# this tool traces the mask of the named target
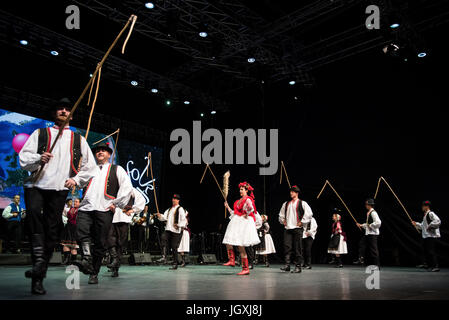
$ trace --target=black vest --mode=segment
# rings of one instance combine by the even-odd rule
[[[179,205],[175,211],[174,216],[174,224],[178,224],[179,222],[179,209],[182,207],[180,206]],[[169,208],[168,211],[169,212],[171,208]]]
[[[114,199],[117,197],[118,191],[120,187],[117,175],[117,165],[112,164],[109,168],[106,179],[104,191],[104,195],[109,198]],[[93,178],[92,177],[87,186],[84,190],[83,197],[87,192],[89,188]],[[132,204],[134,204],[134,199],[132,196]]]
[[[299,216],[299,221],[297,222],[301,222],[304,215],[304,210],[302,204],[302,200],[300,199],[298,199],[298,205],[296,209],[297,217],[298,218]],[[291,201],[287,201],[285,204],[284,213],[285,219],[287,219],[287,212],[288,206]]]
[[[367,219],[367,223],[368,225],[373,223],[374,221],[372,217],[372,212],[375,212],[373,211],[375,210],[371,211]]]
[[[71,164],[70,177],[75,176],[78,172],[81,159],[81,134],[71,131],[71,149],[70,147]],[[51,142],[50,135],[51,137],[50,128],[39,128],[38,144],[37,153],[42,154],[49,151]]]
[[[432,219],[430,217],[430,212],[431,214],[430,210],[428,214],[427,212],[426,219],[428,227],[431,223],[432,221]]]

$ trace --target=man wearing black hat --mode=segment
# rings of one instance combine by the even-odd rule
[[[380,233],[381,221],[378,214],[374,209],[375,204],[374,199],[369,199],[365,201],[365,206],[367,210],[367,216],[366,223],[363,224],[357,223],[358,227],[365,229],[365,238],[366,248],[371,261],[368,260],[368,265],[375,265],[380,266],[377,239]]]
[[[133,193],[133,189],[131,181],[125,170],[121,166],[108,163],[113,150],[105,143],[100,143],[93,148],[97,164],[95,174],[84,190],[84,195],[79,210],[77,220],[77,234],[81,247],[82,260],[75,263],[84,274],[89,274],[89,284],[98,284],[98,276],[101,266],[102,260],[107,248],[107,239],[112,223],[114,213],[116,208],[121,208],[125,214],[133,208],[130,204],[130,197]],[[94,249],[91,253],[91,245],[94,244]]]
[[[163,215],[158,212],[157,216],[160,221],[166,221],[165,233],[167,249],[167,255],[171,247],[172,250],[173,258],[173,265],[169,270],[176,270],[178,263],[178,249],[182,236],[182,228],[185,228],[187,224],[187,220],[185,210],[179,205],[180,199],[180,194],[174,194],[172,198],[172,207],[166,210]]]
[[[435,252],[435,242],[437,238],[440,238],[440,232],[439,228],[441,224],[441,220],[439,218],[431,209],[431,205],[430,201],[424,201],[422,204],[422,210],[424,214],[422,223],[417,222],[413,221],[413,225],[422,233],[423,241],[423,245],[425,254],[425,258],[427,265],[429,271],[435,272],[439,271],[437,256]]]
[[[92,153],[84,137],[70,130],[68,118],[71,108],[70,100],[63,98],[54,107],[52,113],[55,125],[51,127],[38,129],[34,131],[25,144],[19,154],[19,161],[22,168],[33,173],[24,184],[25,203],[27,210],[26,227],[30,234],[31,246],[32,269],[26,272],[25,276],[32,279],[32,294],[46,294],[43,286],[43,279],[46,275],[48,263],[51,258],[55,245],[59,243],[62,226],[61,216],[69,190],[76,186],[82,186],[94,175],[95,167],[95,161]],[[61,130],[61,135],[50,154],[50,148]],[[42,167],[41,175],[37,179],[34,174]]]
[[[297,186],[292,186],[290,189],[290,193],[291,201],[284,202],[279,213],[279,222],[284,225],[284,242],[285,266],[280,269],[283,271],[290,272],[290,264],[292,260],[295,265],[295,270],[292,272],[301,273],[301,266],[303,262],[302,251],[302,241],[304,226],[310,223],[313,215],[313,213],[309,205],[298,197],[300,190]]]

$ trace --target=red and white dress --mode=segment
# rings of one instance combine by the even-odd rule
[[[224,236],[223,243],[234,246],[242,246],[247,247],[256,245],[260,243],[260,240],[258,236],[255,222],[256,220],[255,215],[256,209],[254,201],[250,196],[246,196],[234,202],[234,210],[231,211],[230,221],[228,225]]]
[[[340,234],[339,244],[337,248],[335,249],[328,249],[328,253],[333,254],[347,254],[348,252],[346,238],[346,234],[343,232],[341,223],[342,222],[338,221],[333,223],[332,228],[332,234]]]

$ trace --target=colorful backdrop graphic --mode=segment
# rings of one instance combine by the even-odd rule
[[[16,194],[21,195],[21,204],[24,208],[23,189],[23,181],[30,173],[21,169],[19,164],[18,153],[28,138],[35,129],[52,126],[53,122],[1,109],[0,110],[0,208],[2,209],[11,203],[12,197]],[[162,157],[162,148],[154,147],[120,138],[119,137],[117,153],[114,159],[114,163],[121,165],[128,173],[134,186],[144,195],[151,212],[155,212],[155,208],[153,192],[153,187],[156,187],[157,195],[159,195],[160,178]],[[91,131],[88,137],[88,144],[91,145],[111,133],[104,134]],[[146,170],[148,162],[148,152],[152,153],[152,162],[154,178],[154,184],[151,178],[151,174],[147,178]],[[115,143],[115,135],[106,140],[113,150]],[[86,130],[72,127],[70,129],[84,136]],[[78,193],[72,196],[79,196]]]

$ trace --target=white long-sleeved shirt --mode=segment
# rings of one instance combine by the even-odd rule
[[[316,235],[318,226],[316,220],[312,217],[309,223],[305,225],[304,224],[304,229],[303,238],[312,237],[314,240]],[[310,225],[310,229],[307,231],[305,230],[307,230],[309,225]]]
[[[370,214],[371,215],[373,222],[370,224],[365,223],[361,225],[365,230],[365,235],[379,235],[380,231],[381,221],[378,214],[377,213],[374,209],[371,209],[367,214],[367,222]]]
[[[172,208],[166,210],[162,216],[161,214],[161,221],[165,221],[167,222],[165,228],[166,231],[170,231],[174,233],[180,233],[182,230],[182,228],[186,227],[187,223],[186,214],[185,210],[181,207],[178,212],[179,216],[178,228],[177,230],[174,226],[174,221],[176,209],[180,206],[178,204],[177,206],[170,207]]]
[[[128,224],[132,222],[133,216],[134,215],[138,215],[144,210],[146,201],[142,194],[137,190],[138,189],[133,188],[131,193],[134,198],[134,203],[132,207],[134,213],[128,216],[128,215],[124,213],[122,209],[117,207],[114,214],[112,223],[117,223],[121,222],[128,223]]]
[[[255,223],[256,227],[256,229],[258,229],[262,227],[263,221],[261,215],[260,216],[259,212],[256,211],[255,217],[256,219]]]
[[[80,205],[80,211],[108,211],[108,207],[112,204],[119,208],[123,208],[128,204],[131,193],[133,189],[131,181],[125,170],[121,166],[117,166],[117,176],[119,187],[117,195],[115,199],[111,199],[104,194],[107,175],[110,165],[112,164],[108,163],[101,166],[101,170],[99,164],[96,168],[92,181],[89,186]]]
[[[286,224],[285,229],[290,230],[290,229],[301,228],[297,226],[298,222],[296,208],[298,204],[299,199],[294,200],[286,202],[283,204],[279,213],[279,222],[284,225],[284,221],[287,221],[287,226]],[[311,218],[313,217],[313,213],[310,207],[306,202],[302,200],[302,205],[304,212],[303,218],[301,220],[302,224],[304,225],[310,222]],[[288,204],[287,211],[285,215],[285,206]]]
[[[440,238],[440,232],[439,228],[441,224],[441,220],[439,218],[434,212],[429,210],[424,215],[422,223],[416,223],[417,228],[421,231],[423,239],[424,238],[430,238],[428,237],[436,238]],[[427,221],[427,216],[430,218],[431,222],[429,225]]]
[[[11,213],[12,209],[11,205],[9,205],[3,210],[2,215],[2,217],[7,220],[10,220],[8,219],[13,218],[13,214]],[[26,214],[25,213],[23,209],[18,206],[21,217],[21,219],[24,219]]]
[[[68,221],[68,219],[67,214],[71,207],[70,207],[66,205],[65,205],[63,210],[62,217],[63,224],[66,225]]]
[[[69,177],[71,169],[71,163],[70,159],[71,149],[70,145],[71,141],[71,130],[67,126],[61,135],[52,152],[53,157],[46,163],[42,172],[38,180],[34,184],[29,181],[24,183],[24,187],[35,187],[46,190],[68,190],[64,186],[65,182]],[[37,153],[38,144],[39,130],[35,130],[26,142],[19,154],[19,161],[22,169],[32,172],[40,168],[41,154]],[[78,174],[71,178],[76,182],[78,186],[84,186],[94,174],[96,165],[94,156],[84,137],[81,137],[81,165]],[[59,130],[57,127],[50,127],[51,140],[50,144],[54,143]]]

